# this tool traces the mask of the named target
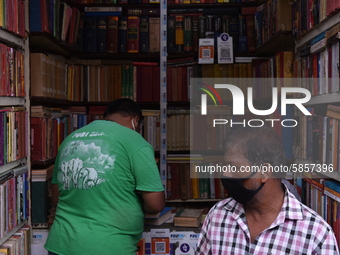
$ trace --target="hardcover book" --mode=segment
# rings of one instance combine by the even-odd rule
[[[201,223],[203,211],[203,209],[194,209],[184,208],[186,209],[181,209],[181,210],[177,212],[174,218],[174,226],[185,227],[199,227]]]
[[[165,207],[162,212],[160,212],[156,214],[145,214],[144,223],[150,225],[154,225],[158,226],[161,225],[171,218],[171,212],[172,208],[170,207]]]
[[[117,16],[108,16],[107,19],[107,27],[106,32],[107,32],[106,37],[107,43],[106,41],[107,51],[109,53],[118,53],[118,27],[119,17]]]
[[[140,21],[140,17],[136,16],[128,16],[127,19],[127,52],[130,53],[138,53],[139,51],[139,37]]]
[[[158,17],[150,17],[149,20],[149,31],[150,39],[149,37],[150,48],[150,52],[160,52],[160,18]]]
[[[142,16],[140,20],[140,51],[141,53],[145,53],[149,52],[149,17],[147,16]]]
[[[118,49],[120,53],[126,53],[127,51],[127,16],[123,16],[119,17],[118,35]]]

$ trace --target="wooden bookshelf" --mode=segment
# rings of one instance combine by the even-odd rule
[[[71,51],[72,47],[74,48],[74,46],[68,46],[67,44],[63,44],[53,36],[49,33],[43,32],[31,32],[30,37],[30,50],[32,53],[37,52],[44,52],[45,54],[50,53],[60,55],[67,57],[69,57],[72,55],[70,51]]]

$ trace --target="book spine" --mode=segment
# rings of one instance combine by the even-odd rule
[[[149,17],[147,16],[142,16],[140,20],[140,52],[143,53],[148,53],[149,51]]]
[[[95,53],[97,50],[97,17],[95,16],[84,16],[83,39],[83,46],[84,52],[89,53]]]
[[[107,17],[105,16],[98,16],[97,19],[97,52],[100,53],[106,53],[107,47]]]
[[[118,35],[118,43],[119,53],[126,53],[127,51],[127,16],[123,16],[119,17]]]
[[[167,49],[168,53],[174,53],[175,51],[175,31],[176,27],[175,16],[168,16],[167,25]]]
[[[158,17],[150,17],[149,20],[149,45],[149,52],[160,52],[160,18]]]
[[[184,17],[181,15],[177,15],[175,18],[176,25],[175,34],[175,42],[176,52],[183,52],[184,42],[184,30],[183,25]]]
[[[139,51],[139,34],[140,18],[136,16],[128,16],[127,21],[127,52],[130,53],[138,53]]]
[[[119,17],[117,16],[109,16],[108,15],[107,20],[106,41],[107,52],[110,53],[118,53],[118,39],[117,41],[118,35],[118,27]]]
[[[191,16],[184,16],[184,48],[183,46],[184,52],[192,52],[193,50],[193,33],[192,24],[192,20]]]

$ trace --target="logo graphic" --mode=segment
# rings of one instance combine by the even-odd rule
[[[221,97],[215,89],[211,86],[205,83],[200,82],[196,82],[198,83],[204,86],[199,88],[200,89],[206,93],[201,95],[202,107],[204,104],[205,108],[204,110],[203,107],[201,111],[204,115],[206,114],[207,96],[206,94],[208,94],[213,101],[216,106],[217,106],[217,100],[220,106],[221,105],[223,104]]]
[[[311,98],[311,93],[306,89],[302,88],[286,87],[282,87],[281,90],[281,103],[282,115],[286,115],[286,107],[288,104],[292,104],[296,106],[304,115],[312,115],[303,105],[303,103],[307,103]],[[209,90],[213,91],[213,92],[219,100],[221,106],[222,102],[221,98],[215,89],[227,89],[231,92],[233,100],[233,115],[244,115],[245,113],[244,105],[245,99],[243,92],[240,88],[234,85],[230,84],[215,84],[214,87],[201,83],[210,90],[199,88],[210,96],[217,106],[216,100],[212,94]],[[277,109],[278,101],[278,88],[274,87],[272,89],[272,105],[270,109],[265,110],[261,110],[255,109],[253,102],[253,88],[248,86],[247,90],[248,94],[247,101],[248,108],[250,112],[254,114],[259,116],[263,116],[271,114]],[[207,112],[207,98],[206,94],[201,94],[201,114],[206,116]],[[306,97],[294,98],[289,98],[287,95],[290,93],[297,93],[304,94]]]

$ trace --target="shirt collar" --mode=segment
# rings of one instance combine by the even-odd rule
[[[272,225],[277,225],[282,223],[286,220],[284,219],[295,220],[302,220],[303,218],[303,209],[301,204],[289,190],[286,186],[287,185],[282,184],[284,187],[285,191],[285,195],[283,204],[281,210],[276,219],[273,223]],[[233,216],[235,219],[239,217],[245,213],[243,205],[237,202],[234,199],[230,198],[226,200],[224,208],[229,211],[233,213]]]

